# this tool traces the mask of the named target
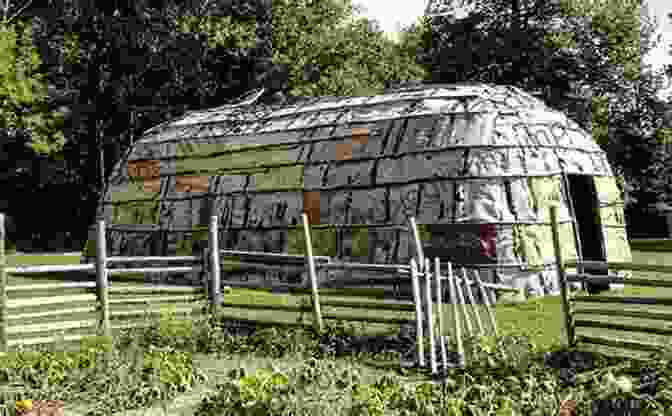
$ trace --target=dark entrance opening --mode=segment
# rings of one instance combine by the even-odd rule
[[[592,177],[587,175],[575,175],[571,174],[567,176],[570,195],[577,223],[578,232],[581,249],[581,256],[583,260],[600,261],[606,261],[606,256],[604,246],[604,240],[599,212],[599,204],[596,189]],[[590,294],[595,294],[604,291],[609,290],[609,284],[599,284],[589,283],[585,286]],[[583,272],[593,275],[607,275],[609,271],[585,267]]]

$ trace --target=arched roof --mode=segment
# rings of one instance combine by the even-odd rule
[[[444,85],[419,85],[391,90],[379,95],[354,97],[311,97],[295,98],[287,105],[265,105],[223,106],[207,110],[193,111],[148,130],[137,144],[141,146],[174,141],[182,142],[200,139],[255,144],[255,138],[284,132],[296,132],[322,126],[342,125],[352,127],[359,125],[370,126],[378,122],[402,118],[407,119],[441,115],[446,117],[440,132],[428,140],[438,141],[420,147],[476,147],[486,150],[504,149],[537,148],[555,155],[539,159],[556,159],[552,164],[549,160],[539,162],[546,164],[545,173],[560,171],[611,176],[611,171],[605,153],[579,125],[560,112],[552,109],[540,100],[516,87],[475,83]],[[513,158],[528,157],[522,154]]]

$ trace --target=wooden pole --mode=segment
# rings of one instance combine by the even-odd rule
[[[443,369],[447,369],[447,354],[445,342],[445,337],[444,312],[442,296],[442,291],[440,269],[440,261],[438,257],[435,257],[435,273],[434,275],[436,283],[436,289],[437,305],[439,320],[439,337],[441,354]]]
[[[463,289],[461,285],[467,285],[466,278],[464,275],[464,268],[462,268],[463,274],[463,279],[460,280],[456,278],[455,279],[456,292],[459,300],[459,304],[460,304],[462,308],[465,325],[465,335],[469,336],[473,334],[473,330],[466,307],[466,303],[464,298]]]
[[[448,262],[448,274],[447,278],[449,287],[449,292],[450,300],[453,306],[453,324],[454,334],[458,351],[459,366],[463,368],[466,364],[464,349],[461,332],[462,332],[462,328],[460,320],[460,312],[458,307],[457,294],[457,283],[453,275],[452,263]]]
[[[111,331],[109,317],[108,284],[106,257],[106,252],[105,223],[102,219],[97,222],[96,260],[96,267],[97,287],[98,299],[100,310],[100,327],[105,336],[111,336]]]
[[[430,365],[432,374],[436,374],[438,370],[437,368],[436,343],[434,335],[433,302],[431,290],[432,278],[430,263],[430,259],[425,259],[424,277],[425,279],[425,294],[427,305],[427,311],[428,333],[430,345]]]
[[[493,332],[497,337],[497,331],[496,320],[493,312],[491,308],[486,289],[485,288],[481,280],[479,271],[475,269],[474,272],[475,279],[479,287],[480,292],[484,300],[491,325],[492,330],[493,328]]]
[[[418,272],[421,274],[425,265],[423,248],[422,247],[416,223],[414,217],[410,217],[410,221],[414,239],[416,246],[418,261]]]
[[[560,244],[560,240],[558,228],[558,215],[556,206],[551,206],[550,211],[552,231],[553,242],[556,261],[556,265],[561,295],[563,313],[565,317],[564,321],[567,345],[572,346],[574,345],[574,330],[573,326],[570,305],[569,307],[568,294],[564,266]]]
[[[5,215],[0,212],[0,351],[7,352],[7,325],[8,321],[7,316],[7,296],[6,292],[7,280],[6,264],[5,245]]]
[[[423,368],[425,364],[424,359],[423,329],[422,314],[422,305],[418,271],[415,259],[411,259],[411,263],[410,265],[411,269],[412,285],[414,300],[416,308],[416,336],[418,360],[419,366]]]
[[[472,306],[472,311],[476,321],[478,329],[478,334],[484,334],[484,329],[480,317],[480,306],[477,305],[472,291],[471,284],[468,279],[467,273],[465,268],[463,266],[462,271],[464,285],[466,288],[467,295]]]
[[[324,328],[320,306],[316,270],[312,250],[312,244],[311,240],[307,214],[304,212],[302,215],[305,235],[305,239],[311,285],[313,307],[316,329],[318,333],[322,333]]]
[[[212,302],[211,289],[210,287],[212,283],[212,273],[210,265],[210,260],[209,247],[206,246],[201,248],[201,267],[203,272],[202,277],[202,283],[205,294],[207,301],[206,309],[212,312]]]
[[[220,258],[218,240],[218,216],[211,216],[211,220],[209,226],[209,257],[211,280],[212,285],[211,298],[212,304],[211,309],[216,315],[223,300],[221,293]]]

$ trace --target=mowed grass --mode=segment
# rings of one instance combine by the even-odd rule
[[[540,297],[521,304],[497,304],[494,309],[499,334],[522,335],[528,336],[532,342],[543,348],[559,344],[564,341],[564,319],[560,296]],[[261,290],[235,289],[225,294],[225,306],[220,310],[224,315],[236,318],[267,322],[310,325],[313,321],[309,295],[279,294]],[[358,309],[323,305],[321,309],[324,316],[335,316],[354,324],[358,332],[385,334],[398,332],[398,324],[367,323],[352,321],[347,317],[375,318],[380,317],[414,320],[415,314],[413,309],[406,311],[383,310],[364,307]],[[51,273],[47,275],[21,276],[9,276],[10,286],[52,281],[95,280],[95,276],[79,273]],[[650,334],[578,327],[576,334],[600,335],[651,342],[667,342],[669,337]],[[9,265],[42,264],[79,264],[79,257],[49,256],[9,256]],[[625,291],[609,291],[608,296],[672,297],[672,288],[638,287],[625,285]],[[665,253],[643,252],[633,252],[633,262],[639,264],[672,265],[672,257]],[[588,317],[607,322],[645,324],[655,326],[666,327],[668,323],[632,318],[623,318],[606,315],[576,315],[581,319]],[[478,330],[475,313],[486,330],[490,333],[490,324],[487,312],[483,305],[465,305],[473,330]],[[338,300],[370,304],[377,304],[389,302],[370,298],[337,296],[329,289],[320,290],[320,301]],[[444,335],[452,335],[454,305],[442,304],[444,323]],[[27,306],[18,310],[10,309],[10,320],[12,313],[42,312],[62,309],[63,305],[46,305],[34,307]],[[55,295],[52,290],[42,293],[33,291],[13,294],[10,299],[25,298]],[[304,312],[264,309],[265,305],[299,306],[303,304],[307,308]],[[658,310],[672,312],[672,308],[655,305],[627,305],[628,310]],[[60,322],[64,319],[58,315],[48,318],[37,318],[25,320],[20,324],[32,324],[50,322]],[[616,304],[594,303],[589,306],[607,310],[622,310],[624,305]],[[93,293],[90,289],[62,289],[59,296]],[[97,313],[70,314],[70,319],[97,319]],[[68,304],[68,309],[96,306],[95,302],[73,302]],[[672,278],[659,273],[635,272],[636,277]],[[135,309],[142,308],[142,304],[114,305],[113,310]],[[113,284],[139,285],[131,281],[124,282],[123,277],[114,276]],[[259,305],[258,309],[236,307],[236,305]],[[625,353],[606,347],[599,347],[612,352]],[[467,322],[462,320],[462,331],[465,332]],[[78,333],[77,329],[67,330],[67,334]],[[156,295],[143,295],[143,297],[151,297]],[[586,303],[576,303],[578,307]],[[188,305],[180,301],[179,305]]]

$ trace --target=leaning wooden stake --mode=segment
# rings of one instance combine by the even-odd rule
[[[478,335],[484,335],[484,329],[480,317],[480,306],[477,305],[471,288],[465,268],[463,266],[462,270],[462,274],[464,282],[464,285],[466,288],[467,295],[472,306],[472,311],[476,321],[478,329]]]
[[[462,328],[460,316],[460,312],[458,307],[457,292],[457,282],[453,275],[452,263],[448,262],[448,273],[447,277],[449,289],[449,294],[451,303],[453,306],[453,327],[458,353],[458,365],[463,369],[466,365],[466,361],[461,332],[462,332]]]
[[[492,329],[495,336],[497,336],[497,329],[495,317],[490,304],[486,290],[480,278],[480,274],[478,270],[474,270],[475,279],[479,287],[480,292],[484,300],[484,301]]]
[[[429,259],[425,259],[424,277],[425,279],[425,294],[427,305],[427,312],[428,332],[430,348],[430,365],[432,374],[436,374],[438,370],[437,365],[436,346],[434,332],[433,306],[433,302],[431,290],[432,278],[431,268]]]
[[[556,266],[561,294],[563,314],[564,316],[565,331],[567,344],[570,346],[574,346],[574,331],[571,314],[571,311],[568,300],[568,294],[564,270],[564,266],[560,244],[560,240],[558,228],[558,221],[557,206],[551,206],[550,211],[552,231],[553,242],[556,261]]]
[[[211,311],[216,314],[218,311],[223,299],[221,293],[220,256],[218,242],[218,216],[211,216],[211,220],[209,226],[209,256],[211,283],[212,290],[211,291]]]
[[[7,279],[6,267],[5,244],[5,218],[4,214],[0,213],[0,352],[7,352],[7,297],[6,293]]]
[[[415,259],[411,259],[410,265],[414,300],[416,307],[416,337],[417,347],[418,363],[420,367],[424,367],[424,352],[423,335],[422,308],[421,295],[419,281],[419,275]]]
[[[444,315],[441,280],[440,269],[440,261],[438,257],[435,257],[434,268],[434,275],[436,287],[436,291],[439,326],[439,332],[438,337],[440,345],[442,364],[444,371],[447,367],[447,354],[444,333],[445,335]]]
[[[108,284],[106,247],[105,228],[105,222],[100,219],[97,223],[96,260],[95,258],[96,266],[97,287],[98,301],[100,312],[100,327],[105,336],[111,336],[111,331],[109,317]]]
[[[425,264],[424,257],[424,253],[423,251],[418,229],[417,230],[417,225],[414,217],[411,217],[410,220],[412,230],[415,243],[418,260],[418,272],[422,274]]]
[[[302,214],[305,236],[306,249],[308,260],[309,272],[311,281],[312,299],[313,307],[316,329],[318,333],[322,333],[324,328],[321,314],[318,290],[317,277],[315,264],[312,251],[312,244],[311,240],[307,214],[305,212]]]
[[[461,305],[465,324],[465,335],[468,336],[473,335],[473,329],[471,323],[469,319],[469,314],[467,313],[466,304],[464,297],[462,285],[466,285],[467,283],[463,272],[463,279],[458,279],[460,278],[455,277],[455,282],[457,295],[459,300],[459,304]],[[464,268],[461,269],[464,271]]]

